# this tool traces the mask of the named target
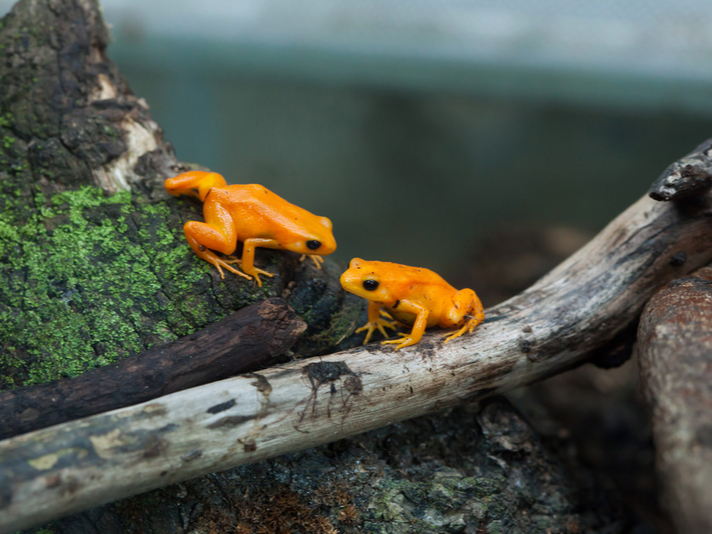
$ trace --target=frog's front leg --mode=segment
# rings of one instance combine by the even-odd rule
[[[377,302],[369,301],[368,308],[368,322],[363,326],[357,329],[354,333],[359,333],[367,329],[367,333],[363,343],[365,346],[369,341],[375,329],[378,329],[387,340],[389,336],[383,327],[387,327],[395,330],[396,326],[395,322],[385,320],[380,318],[382,310]]]
[[[407,299],[401,299],[398,304],[398,311],[408,312],[417,315],[411,331],[409,335],[403,334],[402,338],[393,340],[383,341],[382,344],[396,344],[395,350],[416,344],[420,341],[424,333],[427,323],[429,312],[427,308],[421,305]]]
[[[244,241],[244,246],[241,260],[234,260],[240,264],[243,271],[248,274],[254,276],[259,286],[262,286],[259,276],[260,273],[271,278],[274,274],[264,270],[256,268],[254,264],[255,251],[257,247],[284,249],[275,239],[261,238],[249,238]]]
[[[445,340],[445,343],[462,335],[466,332],[472,333],[474,329],[478,324],[482,323],[485,317],[483,307],[480,300],[472,289],[462,289],[457,293],[453,299],[453,306],[447,315],[446,323],[441,326],[452,327],[462,326],[456,332],[448,334]]]

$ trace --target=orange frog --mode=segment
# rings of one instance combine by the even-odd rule
[[[460,327],[457,331],[448,335],[445,343],[468,332],[472,333],[475,327],[484,320],[484,312],[480,301],[472,289],[457,290],[435,273],[427,269],[406,266],[388,262],[370,261],[354,258],[340,279],[342,287],[346,290],[369,300],[368,313],[368,322],[355,332],[368,331],[363,344],[367,344],[376,328],[388,339],[384,326],[395,330],[397,323],[380,318],[380,314],[404,324],[413,327],[410,334],[401,333],[402,338],[381,342],[385,344],[396,344],[395,350],[418,343],[422,337],[425,329],[436,325],[445,328]]]
[[[331,254],[336,248],[331,221],[325,217],[320,217],[288,202],[264,187],[256,184],[228,185],[220,174],[201,171],[190,171],[166,180],[164,184],[167,192],[176,196],[183,194],[198,197],[203,203],[204,222],[190,221],[183,226],[186,239],[197,256],[216,266],[224,279],[223,267],[232,272],[249,279],[253,277],[261,287],[260,273],[271,278],[273,274],[254,266],[255,249],[259,247],[288,250],[302,254],[302,260],[308,255],[320,269],[321,256]],[[214,250],[229,256],[235,251],[238,239],[244,243],[242,258],[223,260],[210,250]],[[241,266],[243,273],[232,267],[235,262]]]

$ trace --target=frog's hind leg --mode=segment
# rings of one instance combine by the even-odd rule
[[[427,322],[429,314],[428,309],[418,303],[405,299],[401,299],[397,310],[417,315],[410,334],[405,335],[400,338],[392,340],[382,341],[381,344],[396,344],[395,351],[408,346],[418,343],[421,339],[427,326]]]
[[[206,222],[190,221],[185,224],[184,233],[189,244],[198,257],[216,266],[222,278],[224,279],[223,267],[232,272],[251,280],[251,275],[239,271],[229,265],[230,262],[223,260],[213,253],[212,249],[227,255],[234,253],[237,243],[237,234],[231,213],[218,203],[209,201],[204,204],[204,213]]]
[[[168,179],[164,183],[164,187],[168,193],[176,196],[181,195],[185,195],[194,196],[204,201],[211,188],[223,188],[227,185],[225,179],[219,173],[200,171],[189,171]]]
[[[221,250],[221,241],[225,239],[216,229],[205,223],[194,221],[189,221],[184,227],[184,233],[187,241],[197,256],[206,261],[214,265],[218,270],[222,279],[225,278],[222,267],[240,276],[251,279],[252,277],[232,267],[228,261],[224,261],[209,249]]]
[[[475,327],[483,321],[485,316],[481,302],[473,290],[469,289],[463,289],[456,294],[453,300],[453,308],[448,315],[449,326],[458,326],[462,325],[461,328],[453,333],[446,334],[445,343],[463,335],[466,332],[472,333]]]

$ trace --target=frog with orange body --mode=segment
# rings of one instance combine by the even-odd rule
[[[460,328],[456,332],[449,334],[445,343],[468,332],[472,333],[475,327],[485,319],[481,302],[472,289],[463,289],[458,291],[433,271],[388,262],[370,261],[354,258],[340,279],[342,287],[346,290],[369,300],[368,313],[368,322],[355,332],[368,331],[363,344],[367,344],[376,328],[388,339],[384,326],[395,330],[397,323],[379,317],[383,314],[413,328],[410,334],[402,334],[402,338],[383,341],[382,344],[396,344],[395,350],[419,343],[426,328],[438,325],[443,328]]]
[[[302,260],[308,255],[320,269],[321,256],[331,254],[337,248],[329,218],[317,216],[290,203],[259,184],[228,185],[220,174],[201,171],[190,171],[166,180],[164,184],[167,192],[173,195],[188,195],[197,197],[202,201],[205,222],[189,221],[184,225],[184,234],[195,254],[204,260],[215,265],[224,279],[222,268],[249,279],[254,277],[258,285],[262,286],[259,273],[272,278],[273,274],[254,266],[255,249],[259,247],[288,250],[302,254]],[[229,256],[235,251],[238,240],[244,243],[242,259],[229,258],[225,261],[211,251],[217,251]],[[235,263],[241,266],[242,272],[232,267]]]

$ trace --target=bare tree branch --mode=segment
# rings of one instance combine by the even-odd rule
[[[664,201],[678,200],[685,197],[699,192],[712,186],[712,139],[708,139],[695,148],[692,152],[668,166],[658,179],[654,182],[649,191],[649,195],[655,200]]]
[[[493,393],[525,385],[577,365],[634,321],[648,298],[663,285],[712,261],[712,204],[708,194],[684,203],[658,203],[644,197],[611,223],[595,239],[528,290],[487,312],[487,321],[472,334],[445,345],[439,332],[428,335],[417,345],[396,353],[377,344],[331,355],[326,359],[314,358],[172,394],[147,403],[42,430],[0,442],[0,532],[29,527],[75,511],[199,475],[317,445],[453,405],[480,399]]]

